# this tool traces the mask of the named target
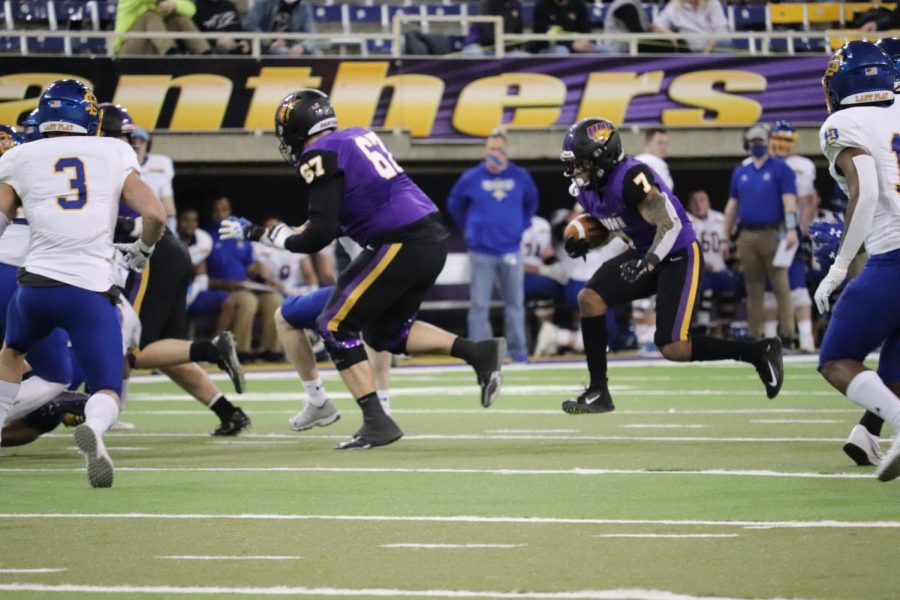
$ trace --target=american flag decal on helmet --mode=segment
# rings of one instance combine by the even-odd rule
[[[868,76],[872,76],[877,75],[878,71],[878,68],[874,66],[870,67],[865,68],[865,75]]]

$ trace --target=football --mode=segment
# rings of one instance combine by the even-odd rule
[[[607,243],[610,238],[610,231],[595,218],[585,212],[571,220],[566,227],[564,231],[564,239],[572,238],[579,239],[587,239],[592,247],[598,247]]]

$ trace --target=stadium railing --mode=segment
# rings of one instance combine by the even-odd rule
[[[506,48],[520,46],[532,41],[553,43],[588,40],[601,45],[605,42],[623,40],[628,42],[628,55],[637,56],[639,44],[646,44],[710,39],[730,43],[730,47],[716,47],[715,53],[766,55],[808,53],[828,54],[847,40],[870,39],[900,34],[896,31],[865,34],[857,30],[793,31],[743,31],[714,34],[675,33],[609,34],[600,33],[522,34],[508,35],[503,32],[501,18],[494,16],[431,16],[427,18],[434,22],[485,22],[494,24],[496,47],[487,49],[495,58],[503,58],[507,52]],[[96,55],[113,55],[113,42],[116,38],[133,39],[220,39],[249,40],[251,45],[250,57],[259,58],[263,56],[263,42],[276,36],[268,32],[205,33],[201,32],[132,32],[24,29],[0,30],[0,53],[27,55],[31,54]],[[328,47],[337,48],[341,56],[348,55],[347,49],[356,49],[355,55],[367,57],[373,54],[397,57],[403,56],[404,26],[421,17],[396,13],[393,18],[391,32],[323,33],[312,34],[280,33],[276,37],[286,40],[311,40]],[[458,57],[461,53],[450,53],[444,57]]]

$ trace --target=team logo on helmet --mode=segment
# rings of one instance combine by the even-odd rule
[[[824,75],[826,77],[832,76],[833,74],[837,72],[843,59],[843,53],[842,49],[838,49],[832,56],[826,68]]]
[[[599,143],[605,143],[612,134],[614,130],[610,123],[606,122],[598,122],[589,126],[586,131],[588,137],[592,140]]]
[[[86,93],[84,99],[88,103],[84,110],[89,114],[93,116],[97,116],[99,112],[98,103],[93,91],[89,89]]]

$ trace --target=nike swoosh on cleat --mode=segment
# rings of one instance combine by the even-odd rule
[[[767,365],[769,369],[772,378],[768,385],[774,386],[772,387],[777,386],[777,379],[771,364],[767,360]]]
[[[593,404],[593,403],[601,398],[601,395],[598,394],[597,396],[585,398],[585,404]]]

